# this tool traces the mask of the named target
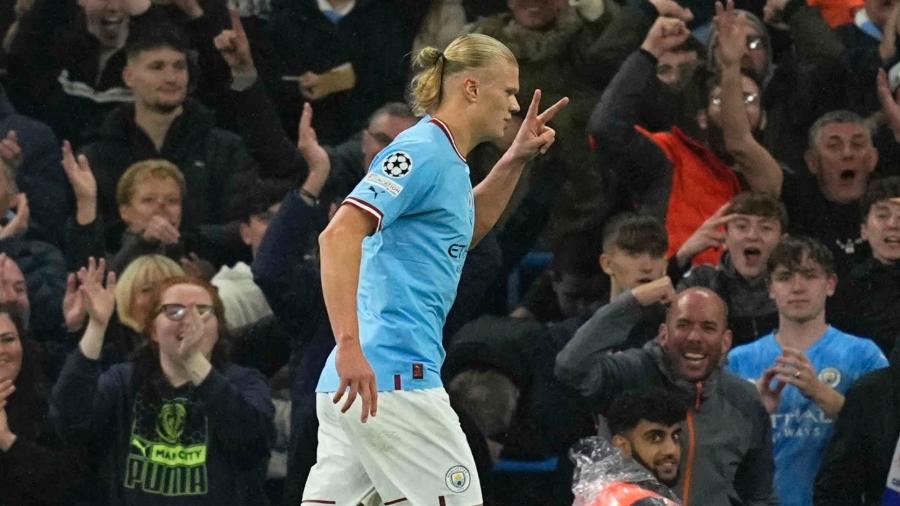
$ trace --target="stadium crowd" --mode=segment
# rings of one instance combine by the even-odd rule
[[[316,384],[335,343],[323,297],[317,237],[384,147],[421,119],[406,102],[413,55],[426,46],[442,48],[461,33],[483,33],[506,43],[519,62],[519,104],[541,89],[545,104],[570,98],[552,122],[557,142],[528,165],[499,224],[466,255],[457,295],[444,327],[443,381],[475,459],[486,505],[900,505],[900,290],[900,0],[393,0],[2,0],[0,9],[0,303],[0,505],[298,505],[317,449]],[[480,145],[466,157],[473,185],[481,181],[511,143],[525,115],[524,106],[499,141]],[[384,181],[367,188],[374,195],[398,190]],[[465,254],[465,245],[449,245],[447,261]]]

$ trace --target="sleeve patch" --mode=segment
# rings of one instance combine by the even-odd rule
[[[370,184],[368,189],[373,193],[375,200],[380,193],[386,192],[393,197],[398,196],[405,187],[378,173],[370,172],[364,179],[365,182]],[[380,189],[384,191],[379,191]]]
[[[386,156],[382,161],[381,168],[385,175],[391,178],[401,178],[407,176],[413,169],[414,164],[412,158],[408,153],[401,151],[395,151]]]

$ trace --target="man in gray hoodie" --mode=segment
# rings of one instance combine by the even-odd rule
[[[690,288],[676,295],[668,278],[664,277],[624,293],[598,311],[579,331],[556,358],[556,375],[578,392],[594,411],[603,414],[615,399],[627,392],[642,392],[657,387],[673,389],[691,398],[683,440],[685,457],[681,478],[675,491],[683,500],[683,505],[724,506],[739,503],[748,506],[777,505],[773,484],[774,463],[772,453],[769,420],[753,385],[721,369],[721,362],[731,345],[732,335],[727,326],[727,305],[717,294],[706,288]],[[631,329],[640,320],[644,308],[661,302],[671,304],[656,340],[650,341],[642,348],[611,354],[606,351],[620,346],[626,340]]]

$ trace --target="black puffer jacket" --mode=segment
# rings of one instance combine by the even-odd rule
[[[98,198],[98,212],[109,225],[118,220],[118,208],[115,197],[116,185],[120,176],[135,162],[155,158],[163,158],[177,165],[186,179],[187,196],[184,200],[182,227],[192,228],[201,224],[221,223],[232,193],[231,182],[233,174],[245,167],[250,160],[242,141],[236,134],[216,128],[214,114],[196,100],[188,99],[184,104],[183,112],[171,125],[159,151],[147,135],[134,121],[134,105],[128,104],[121,106],[111,113],[104,123],[100,139],[83,150],[89,159],[97,182]]]

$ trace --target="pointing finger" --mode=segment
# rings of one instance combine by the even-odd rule
[[[539,115],[538,118],[541,122],[546,123],[552,120],[555,115],[569,103],[569,97],[563,97],[549,108]]]
[[[231,24],[232,28],[239,37],[244,37],[245,33],[244,29],[240,15],[238,11],[234,9],[229,9],[229,15],[231,20]]]

